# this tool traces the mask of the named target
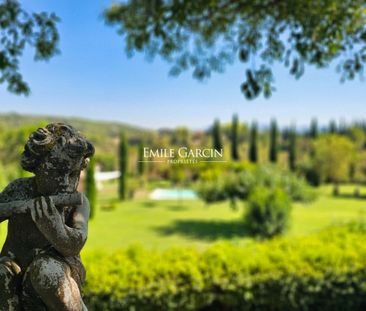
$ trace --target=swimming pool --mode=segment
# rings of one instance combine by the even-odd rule
[[[149,198],[155,200],[166,200],[183,199],[187,199],[189,200],[198,198],[196,192],[190,189],[168,189],[158,188],[154,190],[149,194]]]

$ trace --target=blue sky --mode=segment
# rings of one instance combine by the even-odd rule
[[[274,117],[283,125],[296,122],[299,126],[308,124],[311,118],[315,116],[326,125],[330,119],[344,119],[349,121],[365,117],[365,83],[358,80],[341,84],[334,68],[323,70],[308,69],[304,77],[297,81],[290,76],[285,69],[275,67],[277,90],[269,100],[261,98],[252,101],[246,100],[240,91],[240,85],[244,78],[244,68],[239,62],[229,67],[224,74],[217,74],[204,83],[194,80],[188,72],[176,78],[168,77],[169,66],[158,59],[150,63],[141,54],[131,58],[126,57],[122,40],[111,27],[105,25],[101,17],[102,11],[111,1],[63,0],[29,0],[22,1],[29,10],[39,10],[54,11],[62,20],[59,27],[61,37],[60,54],[47,63],[33,61],[32,54],[27,51],[22,60],[21,66],[24,77],[31,84],[32,94],[28,97],[20,97],[7,93],[4,85],[0,85],[0,112],[14,111],[21,113],[46,114],[83,117],[100,120],[115,120],[145,127],[157,128],[183,125],[195,128],[204,128],[211,124],[214,118],[219,118],[224,122],[229,121],[234,113],[238,113],[241,120],[248,121],[255,119],[264,124]]]

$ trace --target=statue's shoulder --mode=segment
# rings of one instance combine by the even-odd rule
[[[26,178],[20,178],[13,181],[8,184],[0,194],[0,202],[6,202],[16,200],[21,200],[31,198],[33,193],[33,177],[30,177]]]

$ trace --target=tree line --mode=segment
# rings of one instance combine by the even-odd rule
[[[219,119],[214,120],[212,127],[208,129],[198,143],[202,147],[208,147],[211,141],[211,147],[218,150],[224,148],[228,150],[230,160],[234,162],[248,161],[255,164],[266,162],[278,165],[306,178],[309,183],[316,186],[324,182],[337,184],[343,181],[357,181],[360,175],[366,176],[366,157],[364,152],[366,145],[366,122],[355,122],[351,124],[331,120],[328,126],[320,126],[316,119],[312,119],[307,129],[297,129],[295,125],[281,128],[276,120],[272,119],[267,127],[260,127],[255,120],[249,126],[240,122],[238,115],[234,113],[231,123],[222,126]],[[118,196],[120,200],[127,200],[131,195],[131,183],[145,175],[149,178],[152,168],[164,165],[145,162],[143,154],[144,142],[143,137],[131,141],[124,131],[120,133],[118,151],[118,169],[121,173],[118,184]],[[161,131],[160,140],[154,141],[153,145],[158,146],[165,134],[171,138],[159,147],[187,145],[192,147],[194,138],[198,133],[191,132],[185,128]],[[160,178],[174,182],[184,179],[187,171],[195,169],[189,166],[183,170],[176,165],[170,165],[167,169],[171,174],[163,173]],[[94,193],[95,189],[93,178],[86,178],[86,189],[92,202],[96,201]],[[95,161],[92,161],[90,171],[94,172]],[[131,156],[131,148],[135,151],[133,160]],[[136,163],[133,169],[132,162]],[[134,177],[130,182],[129,177]],[[145,142],[150,146],[150,142]]]
[[[226,137],[230,146],[230,160],[235,161],[247,160],[253,163],[268,162],[275,164],[279,162],[279,154],[283,153],[287,162],[287,168],[295,172],[303,173],[312,184],[317,185],[321,182],[339,182],[346,179],[347,174],[351,181],[354,179],[356,161],[364,164],[365,157],[363,152],[366,148],[366,125],[364,121],[347,124],[343,122],[330,121],[328,126],[319,126],[317,119],[312,119],[307,129],[298,130],[295,125],[280,129],[276,120],[272,119],[268,127],[260,130],[257,122],[253,121],[247,130],[246,138],[238,139],[242,133],[238,117],[235,113],[230,124],[231,128],[227,136],[223,132],[219,120],[215,120],[211,131],[213,148],[223,148],[223,137]],[[359,169],[366,175],[366,166]],[[264,160],[264,149],[268,153]],[[263,148],[263,143],[267,144]],[[242,151],[246,149],[246,154]],[[260,160],[260,151],[262,155]]]

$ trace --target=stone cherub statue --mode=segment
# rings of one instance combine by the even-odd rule
[[[77,192],[78,185],[81,171],[88,165],[89,159],[94,153],[94,147],[72,127],[61,123],[53,123],[37,130],[30,135],[21,158],[21,166],[27,171],[34,173],[34,177],[17,179],[9,184],[0,195],[0,221],[9,220],[7,237],[0,256],[0,311],[21,310],[30,311],[59,310],[76,311],[87,310],[82,300],[81,293],[81,286],[85,278],[85,272],[79,254],[85,243],[87,238],[89,211],[89,203],[85,196]]]

